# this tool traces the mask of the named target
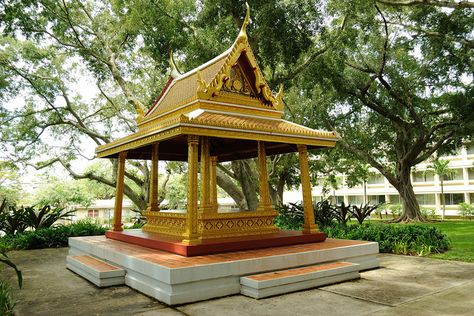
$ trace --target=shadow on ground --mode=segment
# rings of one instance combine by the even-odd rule
[[[379,255],[382,268],[361,273],[361,279],[354,281],[258,300],[238,295],[178,306],[172,308],[125,286],[100,289],[65,268],[67,248],[10,252],[10,256],[22,270],[24,275],[24,289],[15,289],[14,294],[17,301],[17,315],[183,315],[259,315],[311,315],[315,314],[328,315],[473,315],[474,305],[472,298],[474,291],[474,264],[467,263],[390,255]],[[5,269],[4,272],[13,286],[16,281],[12,272]]]

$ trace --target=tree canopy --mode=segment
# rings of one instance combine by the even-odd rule
[[[411,168],[437,151],[448,151],[473,137],[473,47],[474,8],[464,1],[355,1],[315,0],[295,1],[257,0],[250,3],[252,18],[248,30],[249,40],[268,81],[274,90],[282,82],[286,88],[286,114],[290,120],[312,127],[336,130],[342,138],[335,153],[328,154],[338,159],[322,159],[332,165],[324,168],[340,172],[357,170],[346,162],[370,165],[380,171],[400,193],[404,207],[403,220],[421,219],[409,177]],[[113,159],[105,173],[98,170],[75,171],[70,162],[80,155],[92,160],[94,147],[136,130],[134,115],[152,104],[167,80],[169,51],[174,50],[179,68],[188,70],[210,59],[228,48],[235,38],[244,16],[244,1],[215,0],[191,1],[146,0],[129,2],[112,0],[66,1],[14,1],[0,4],[0,68],[0,120],[2,125],[0,144],[8,159],[42,168],[59,164],[77,179],[88,179],[114,187],[116,163]],[[255,162],[249,160],[220,165],[217,183],[243,208],[252,208],[257,200]],[[280,203],[284,188],[298,185],[296,156],[274,156],[269,162],[271,193],[274,203]],[[145,162],[128,161],[125,194],[141,209],[145,209],[148,198],[149,166]],[[169,165],[166,175],[179,169],[178,165]],[[345,169],[336,166],[345,161]],[[314,162],[313,170],[322,164]]]

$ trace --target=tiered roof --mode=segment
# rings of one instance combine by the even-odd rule
[[[283,90],[281,86],[277,94],[273,94],[262,74],[248,41],[246,30],[249,20],[249,11],[247,7],[247,14],[238,37],[230,48],[220,55],[193,70],[180,74],[171,55],[170,62],[172,69],[169,79],[163,91],[149,110],[142,116],[137,117],[138,132],[97,148],[97,157],[116,157],[120,151],[128,151],[128,158],[149,159],[151,143],[160,142],[160,159],[169,160],[185,160],[187,156],[186,135],[212,136],[211,154],[217,155],[220,161],[256,157],[255,140],[263,140],[267,142],[267,153],[272,154],[296,151],[295,145],[300,144],[308,145],[310,149],[318,147],[334,147],[337,138],[335,133],[311,129],[282,119],[283,101]]]

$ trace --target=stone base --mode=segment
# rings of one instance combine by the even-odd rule
[[[378,267],[378,243],[372,242],[328,239],[324,242],[310,243],[269,248],[208,255],[189,258],[176,254],[144,247],[107,238],[103,236],[69,238],[70,256],[85,254],[104,260],[125,270],[125,284],[145,294],[171,305],[187,303],[240,293],[241,289],[240,278],[248,275],[338,261],[350,262],[359,264],[358,270],[370,269]]]
[[[280,231],[276,233],[259,235],[203,240],[197,244],[189,244],[182,242],[182,238],[147,232],[137,229],[133,230],[113,231],[106,231],[106,237],[117,240],[146,247],[170,252],[184,256],[196,256],[237,251],[266,248],[324,241],[326,237],[325,233],[320,232],[305,234],[300,231]]]
[[[88,255],[71,255],[67,257],[67,262],[66,267],[99,287],[106,287],[110,286],[121,285],[125,283],[125,270]]]
[[[359,264],[344,262],[332,262],[332,263],[309,266],[306,266],[301,268],[281,270],[273,272],[259,274],[242,277],[240,278],[241,288],[241,294],[257,299],[321,286],[360,278],[359,271]]]

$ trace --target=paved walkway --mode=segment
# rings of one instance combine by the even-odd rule
[[[24,272],[24,289],[13,292],[18,302],[16,309],[18,315],[158,315],[259,315],[285,316],[308,315],[418,315],[474,315],[474,264],[413,257],[389,255],[380,255],[382,268],[362,273],[360,280],[258,300],[237,295],[201,302],[183,305],[171,308],[125,286],[100,289],[71,272],[65,268],[66,248],[10,252],[10,256]],[[11,285],[15,280],[9,268],[1,272],[11,279]]]

